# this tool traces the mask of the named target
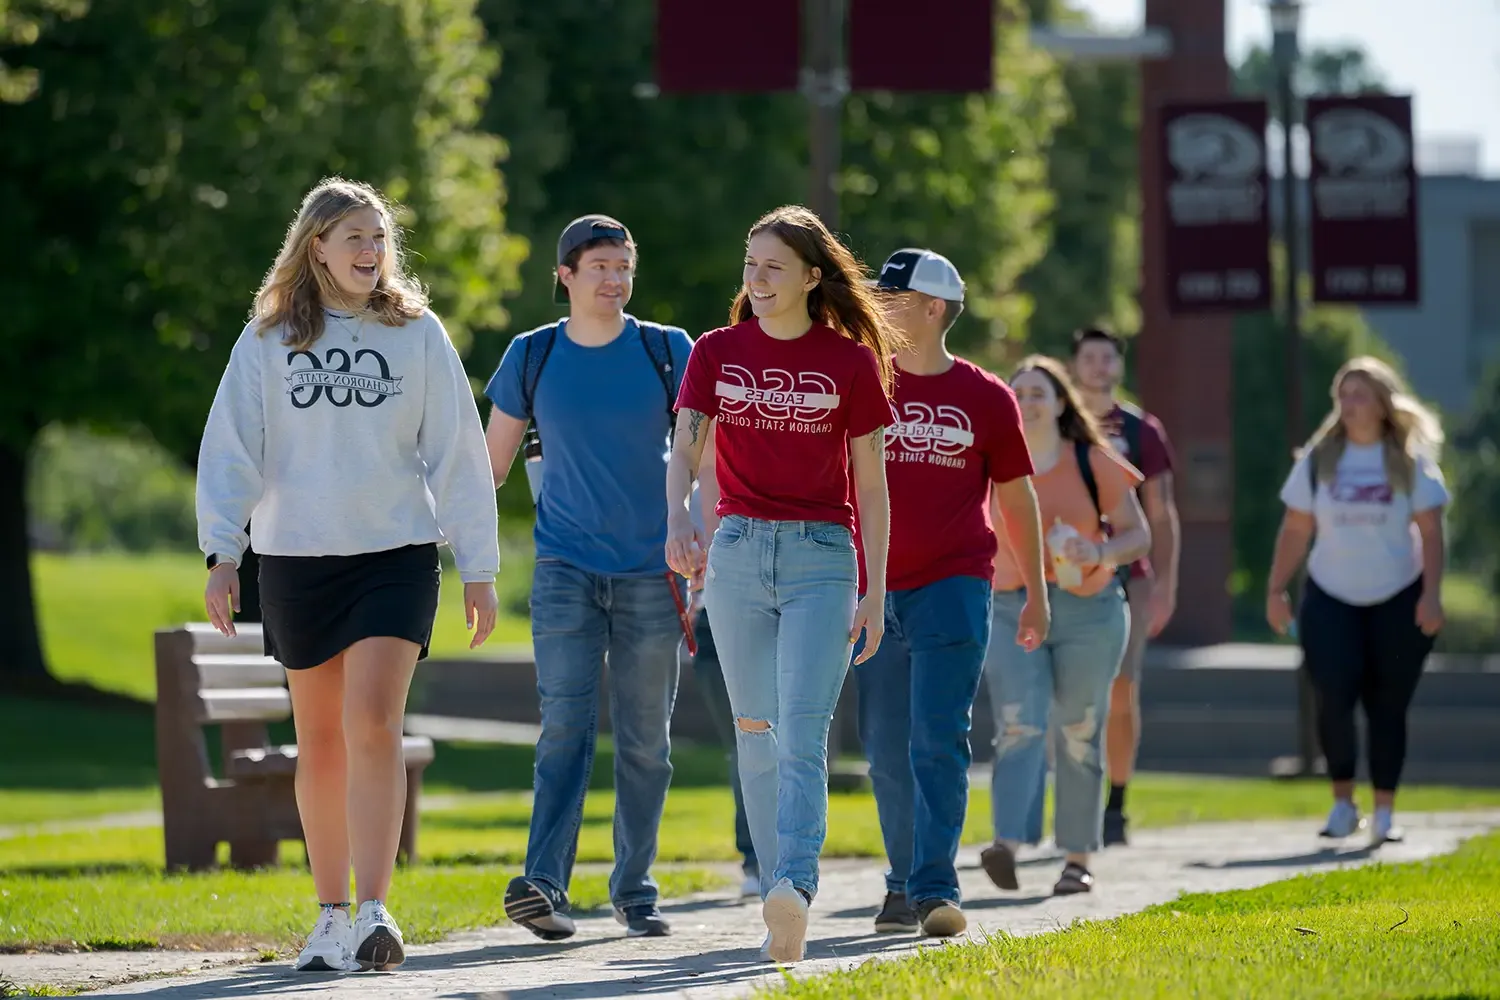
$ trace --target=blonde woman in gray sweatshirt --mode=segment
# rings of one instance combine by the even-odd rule
[[[450,545],[460,573],[472,648],[484,643],[495,623],[498,552],[493,481],[477,407],[459,356],[417,282],[405,273],[397,230],[387,201],[370,186],[334,178],[309,192],[255,300],[253,316],[234,346],[209,414],[200,449],[197,486],[199,541],[210,568],[204,601],[210,622],[225,635],[234,635],[239,598],[238,564],[250,540],[258,553],[265,649],[286,668],[298,743],[297,800],[321,911],[294,968],[311,971],[389,970],[404,962],[403,935],[384,903],[392,878],[403,814],[405,774],[401,747],[405,701],[417,661],[426,656],[441,585],[438,544]]]

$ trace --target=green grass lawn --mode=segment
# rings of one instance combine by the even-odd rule
[[[158,628],[206,620],[202,602],[205,574],[202,559],[190,554],[132,554],[64,555],[36,554],[32,563],[45,654],[55,677],[151,701],[154,697],[153,633]],[[525,601],[529,588],[532,558],[529,539],[502,538],[502,573],[497,582],[502,615],[491,638],[479,652],[498,645],[530,643]],[[445,573],[432,644],[432,655],[445,657],[470,655],[462,605],[462,585],[450,567]]]
[[[1500,994],[1500,833],[1470,840],[1452,855],[1420,863],[1385,865],[1299,877],[1252,890],[1186,896],[1135,915],[1089,923],[1037,937],[996,936],[982,943],[929,948],[909,959],[867,963],[852,971],[794,980],[784,992],[761,991],[758,995],[789,1000],[1015,998],[1194,997],[1210,1000],[1249,997],[1476,997]]]

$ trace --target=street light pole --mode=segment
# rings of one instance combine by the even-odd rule
[[[1301,311],[1300,305],[1301,247],[1296,176],[1293,148],[1294,125],[1297,119],[1295,76],[1299,58],[1298,38],[1302,5],[1300,0],[1269,0],[1268,6],[1272,31],[1272,60],[1276,75],[1277,103],[1282,135],[1281,166],[1282,209],[1282,232],[1285,261],[1283,278],[1284,328],[1283,341],[1286,402],[1285,429],[1289,454],[1303,445],[1304,416]],[[1299,751],[1294,773],[1305,777],[1314,774],[1321,756],[1316,725],[1316,696],[1305,663],[1298,671],[1298,721]]]
[[[803,86],[809,102],[809,146],[811,173],[808,207],[819,216],[829,229],[836,231],[839,224],[839,199],[835,184],[841,157],[842,108],[848,89],[848,77],[843,58],[843,37],[845,0],[804,0],[803,7],[807,21],[808,57]]]

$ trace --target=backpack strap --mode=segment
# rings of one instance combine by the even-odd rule
[[[676,415],[675,405],[677,386],[670,346],[670,336],[667,328],[659,324],[636,321],[641,342],[663,387],[665,398],[665,412],[671,433],[675,433]]]
[[[523,407],[526,419],[535,424],[534,409],[535,394],[542,371],[555,343],[559,325],[554,325],[538,328],[528,335],[523,354],[523,367],[521,388]]]
[[[1073,441],[1079,472],[1102,524],[1105,515],[1100,506],[1100,501],[1098,485],[1091,462],[1090,452],[1091,446],[1089,442],[1082,440]]]
[[[1101,525],[1107,524],[1107,514],[1102,510],[1097,480],[1091,463],[1091,446],[1087,441],[1075,440],[1074,445],[1079,472],[1087,491],[1099,517]],[[1131,564],[1118,565],[1114,575],[1123,588],[1126,584],[1131,574]]]

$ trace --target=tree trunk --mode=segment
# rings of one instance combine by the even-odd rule
[[[40,680],[48,676],[41,646],[30,568],[26,489],[28,446],[17,448],[14,442],[0,438],[0,681]]]

